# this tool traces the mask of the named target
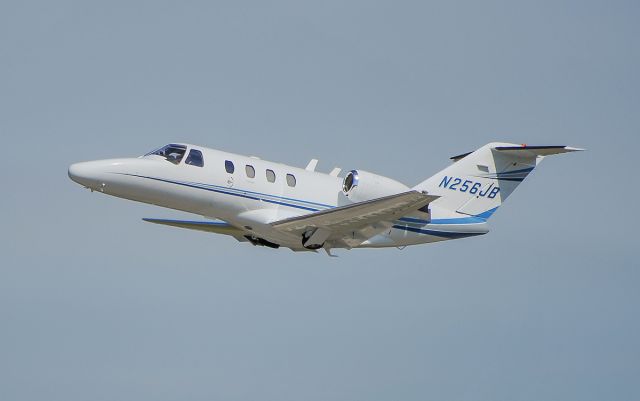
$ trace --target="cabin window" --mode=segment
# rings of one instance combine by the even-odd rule
[[[246,165],[245,168],[246,176],[249,178],[254,178],[255,176],[255,171],[254,167],[250,165]]]
[[[269,169],[268,169],[266,171],[266,177],[269,182],[275,182],[276,177],[274,171]]]
[[[185,162],[185,164],[190,165],[201,167],[204,165],[203,156],[201,151],[196,149],[191,149],[187,158]]]
[[[296,185],[296,180],[295,176],[291,174],[287,174],[286,176],[286,180],[289,187],[295,187]]]
[[[163,157],[168,161],[176,165],[180,163],[184,156],[186,152],[186,146],[182,145],[174,144],[170,144],[151,152],[144,156],[157,155]]]
[[[235,169],[232,161],[226,160],[225,163],[225,169],[227,173],[232,174],[233,174]]]

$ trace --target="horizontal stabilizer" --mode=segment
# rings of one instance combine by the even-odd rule
[[[571,147],[567,146],[534,146],[523,145],[519,146],[500,146],[493,148],[502,153],[510,154],[515,155],[520,155],[524,153],[531,154],[537,156],[547,156],[557,154],[573,152],[578,151],[582,151],[585,149]]]
[[[585,149],[571,147],[562,145],[540,146],[532,146],[524,144],[523,145],[507,146],[499,146],[491,147],[492,150],[495,150],[505,154],[510,154],[516,156],[547,156],[557,154],[580,151],[584,151]],[[468,152],[451,157],[450,159],[456,162],[464,158],[474,152]]]

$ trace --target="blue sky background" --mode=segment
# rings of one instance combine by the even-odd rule
[[[639,400],[640,326],[638,318],[640,276],[637,260],[637,162],[640,122],[640,5],[632,1],[439,2],[303,1],[250,2],[74,1],[7,1],[0,3],[0,131],[4,144],[0,205],[4,211],[0,233],[0,398],[4,400],[418,400]],[[333,258],[251,247],[228,238],[144,224],[140,217],[180,217],[184,214],[90,193],[68,180],[66,170],[71,162],[140,154],[171,141],[184,141],[302,166],[312,157],[320,158],[319,168],[369,169],[413,185],[443,168],[451,155],[469,151],[493,140],[586,147],[588,152],[547,159],[491,219],[493,231],[484,237],[397,250],[354,250]]]

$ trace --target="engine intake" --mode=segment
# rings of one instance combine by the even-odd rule
[[[343,181],[343,193],[354,202],[360,202],[409,191],[409,187],[393,179],[372,173],[362,170],[351,170],[345,177]]]

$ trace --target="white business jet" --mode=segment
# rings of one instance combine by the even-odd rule
[[[331,249],[399,247],[481,235],[489,231],[487,220],[545,156],[583,150],[565,146],[531,146],[506,143],[490,143],[473,152],[452,157],[452,164],[437,174],[411,188],[393,179],[361,170],[352,170],[339,179],[340,169],[336,168],[328,174],[315,171],[317,160],[312,160],[305,169],[193,145],[174,143],[137,158],[112,159],[77,163],[69,167],[68,174],[72,180],[91,190],[122,198],[202,215],[208,220],[194,221],[144,218],[147,222],[232,236],[239,241],[273,248],[286,247],[296,251],[315,251],[322,248],[331,256]]]

